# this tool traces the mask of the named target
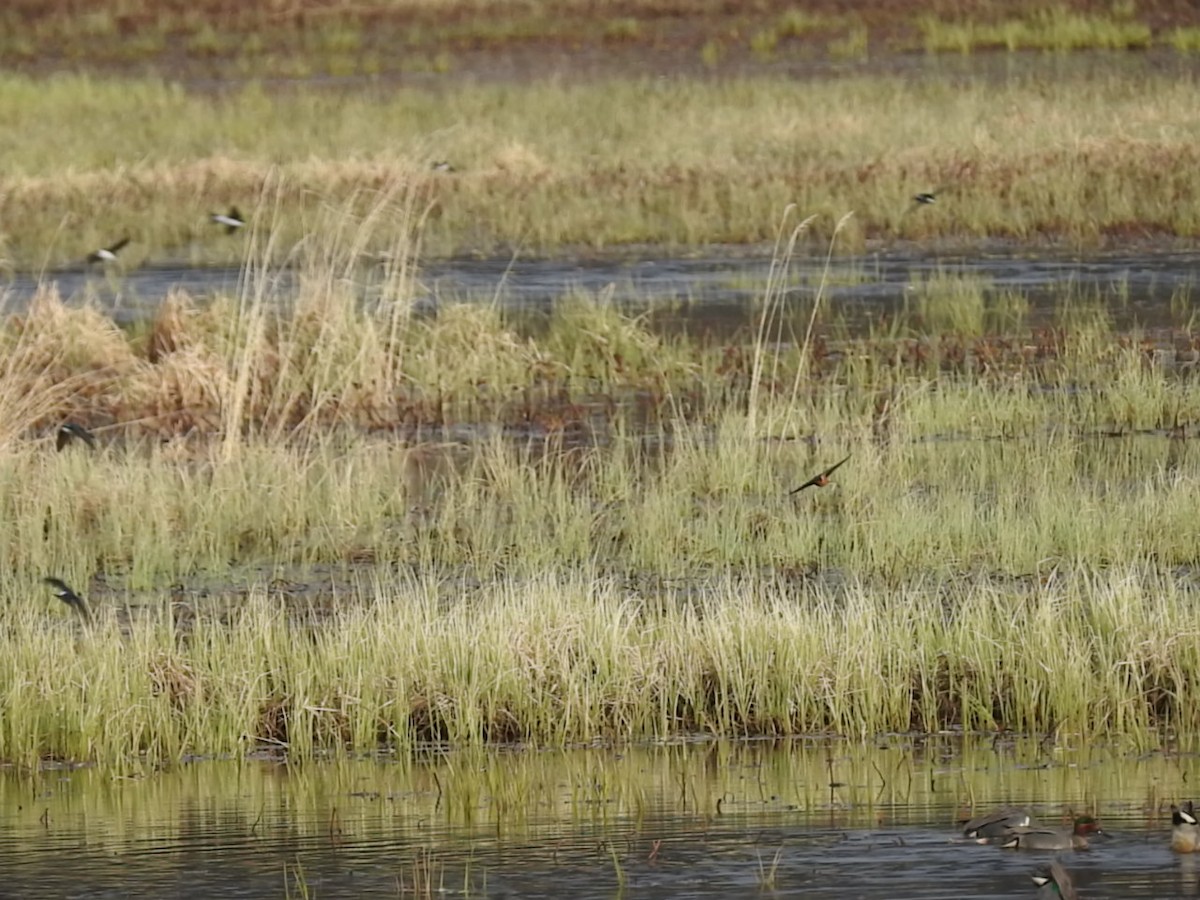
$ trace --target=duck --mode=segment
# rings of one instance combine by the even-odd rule
[[[209,218],[213,223],[224,226],[226,235],[231,234],[246,226],[246,219],[240,213],[236,206],[232,206],[228,213],[216,213],[210,214]]]
[[[967,838],[983,841],[1007,837],[1013,828],[1036,827],[1037,823],[1028,810],[1015,807],[1002,807],[972,819],[963,825],[963,835]]]
[[[117,253],[132,241],[128,235],[118,241],[108,246],[94,251],[88,255],[86,259],[88,263],[112,263],[117,261]]]
[[[1010,829],[1007,839],[1002,841],[1001,846],[1006,849],[1059,851],[1064,850],[1083,850],[1089,847],[1089,836],[1105,834],[1096,820],[1088,815],[1075,818],[1073,828],[1059,828],[1027,826]]]
[[[1173,826],[1170,845],[1171,849],[1180,853],[1191,853],[1200,851],[1200,824],[1194,812],[1192,800],[1185,804],[1171,807]]]
[[[1068,872],[1058,860],[1054,860],[1047,866],[1041,868],[1030,877],[1038,889],[1038,900],[1077,900],[1079,895]]]

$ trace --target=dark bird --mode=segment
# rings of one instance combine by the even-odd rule
[[[241,215],[236,206],[232,206],[227,214],[217,213],[211,214],[209,218],[213,223],[224,226],[226,234],[232,234],[246,225],[246,219]]]
[[[964,837],[984,842],[996,838],[1007,838],[1013,828],[1032,827],[1037,824],[1027,810],[1013,807],[1001,807],[969,820],[963,827]]]
[[[56,450],[60,452],[71,443],[77,439],[82,441],[92,448],[96,447],[96,438],[92,433],[77,423],[68,421],[60,425],[56,433]]]
[[[1000,845],[1005,849],[1047,851],[1080,850],[1089,848],[1089,835],[1107,835],[1092,816],[1079,816],[1074,821],[1073,828],[1059,828],[1036,826],[1010,828],[1008,838]]]
[[[112,245],[95,251],[88,255],[87,260],[88,263],[109,263],[117,261],[117,253],[130,243],[131,238],[128,235]]]
[[[793,490],[789,491],[789,496],[798,493],[809,487],[823,487],[829,484],[830,476],[839,468],[850,459],[850,454],[843,459],[822,472],[814,476],[806,482]]]
[[[930,191],[917,193],[912,199],[917,206],[934,204],[937,200],[938,196],[949,189],[949,185],[941,185]]]
[[[90,612],[84,600],[77,594],[62,580],[54,577],[46,577],[42,580],[54,589],[55,596],[76,611],[86,623],[90,623],[92,619]]]
[[[455,167],[450,162],[443,160],[432,162],[431,166],[432,170],[438,172],[452,173],[456,171]]]

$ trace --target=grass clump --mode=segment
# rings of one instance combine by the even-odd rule
[[[1192,53],[1200,50],[1200,27],[1177,27],[1170,30],[1164,38],[1164,42],[1178,52]]]
[[[1033,50],[1064,52],[1085,49],[1127,50],[1148,48],[1153,36],[1149,26],[1128,16],[1078,13],[1060,5],[1033,10],[1027,17],[1009,19],[996,23],[969,21],[950,22],[934,17],[924,17],[919,20],[923,43],[927,52],[949,51],[967,53],[980,50],[1003,49],[1008,51]]]

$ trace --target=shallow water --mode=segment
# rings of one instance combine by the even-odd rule
[[[7,897],[249,897],[268,896],[371,897],[441,894],[498,897],[738,897],[991,898],[1036,896],[1029,875],[1047,856],[955,841],[957,820],[1001,802],[1031,804],[1044,821],[1058,821],[1067,809],[1096,811],[1112,835],[1086,852],[1064,853],[1064,862],[1086,897],[1159,897],[1197,894],[1200,878],[1193,860],[1168,851],[1169,803],[1189,794],[1199,767],[1197,754],[1079,746],[1068,737],[1053,747],[1030,740],[1002,742],[889,737],[862,744],[819,740],[682,743],[668,746],[544,751],[433,752],[409,758],[289,765],[268,759],[198,761],[164,772],[107,772],[87,769],[0,773],[0,895]]]
[[[1192,290],[1200,264],[1200,253],[1183,251],[1097,254],[1033,253],[1006,247],[948,254],[899,249],[835,259],[826,272],[824,254],[792,260],[783,292],[785,310],[806,314],[820,287],[826,308],[823,318],[857,334],[904,310],[912,295],[912,282],[935,275],[966,276],[987,281],[989,292],[1016,291],[1030,299],[1029,326],[1053,324],[1065,287],[1108,313],[1119,330],[1177,328],[1190,323],[1190,303],[1172,311],[1171,295]],[[566,294],[611,292],[613,300],[627,307],[668,307],[653,321],[665,330],[702,330],[721,337],[758,323],[771,254],[728,249],[700,257],[674,258],[623,256],[619,258],[524,260],[503,259],[430,261],[421,267],[418,309],[431,309],[444,300],[498,300],[507,306],[530,310],[546,310]],[[8,308],[23,309],[40,284],[56,284],[61,295],[78,303],[90,297],[126,324],[151,317],[171,290],[183,290],[195,296],[237,292],[239,271],[154,265],[115,276],[76,270],[16,276],[6,286]],[[380,276],[377,270],[364,269],[359,289],[368,297]],[[284,294],[293,289],[294,280],[283,271],[276,288]]]

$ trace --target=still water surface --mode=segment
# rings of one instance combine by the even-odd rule
[[[1005,246],[954,253],[905,248],[835,258],[827,267],[824,253],[792,260],[778,294],[784,305],[806,315],[819,291],[827,316],[852,331],[860,332],[903,310],[913,297],[913,284],[939,276],[974,279],[990,292],[1015,291],[1030,300],[1029,326],[1051,325],[1064,292],[1094,301],[1109,311],[1116,329],[1181,327],[1191,322],[1191,296],[1200,267],[1200,254],[1193,251],[1148,251],[1133,253],[1038,252]],[[705,256],[678,258],[628,255],[585,259],[452,259],[423,263],[417,290],[417,309],[431,310],[443,301],[494,301],[522,310],[543,310],[570,293],[601,294],[631,308],[674,305],[669,324],[722,336],[757,324],[771,264],[769,249],[759,251],[712,248]],[[180,289],[195,297],[237,293],[241,273],[235,269],[208,269],[166,265],[141,268],[117,276],[79,270],[15,275],[2,291],[9,309],[21,309],[42,285],[55,284],[61,296],[78,302],[90,298],[125,324],[151,318],[169,292]],[[366,297],[380,286],[382,268],[362,268],[355,288]],[[274,275],[272,292],[284,297],[295,290],[295,274],[285,270]]]
[[[859,743],[815,740],[683,743],[665,746],[557,751],[430,752],[414,758],[327,762],[293,766],[267,759],[197,761],[161,773],[83,769],[0,773],[0,897],[378,897],[423,896],[637,898],[719,897],[1012,898],[1037,896],[1029,875],[1048,856],[956,841],[958,819],[1000,803],[1030,804],[1043,820],[1057,823],[1068,810],[1097,812],[1112,837],[1063,858],[1085,898],[1176,897],[1200,895],[1200,872],[1194,860],[1169,851],[1170,802],[1190,795],[1200,764],[1195,752],[1084,747],[1069,737],[1049,746],[1030,740],[998,743],[897,737]]]

